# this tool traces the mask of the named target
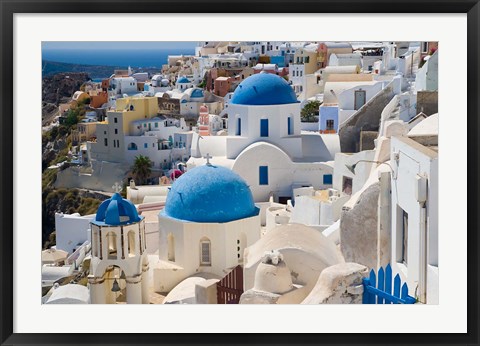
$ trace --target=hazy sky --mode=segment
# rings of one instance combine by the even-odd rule
[[[139,41],[131,42],[95,42],[91,41],[79,42],[65,41],[61,42],[57,41],[46,41],[42,43],[42,50],[59,50],[74,49],[78,50],[85,49],[89,50],[92,49],[164,49],[175,49],[194,48],[197,44],[197,42],[177,42],[179,41],[171,42],[137,42]]]

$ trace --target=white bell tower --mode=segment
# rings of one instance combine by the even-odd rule
[[[123,198],[116,191],[112,198],[106,200],[99,206],[95,219],[91,222],[92,256],[90,268],[90,274],[88,278],[92,304],[114,304],[118,302],[130,304],[149,304],[149,293],[148,272],[149,268],[148,257],[146,252],[145,223],[144,217],[140,216],[132,202]]]

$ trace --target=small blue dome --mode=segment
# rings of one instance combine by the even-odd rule
[[[190,83],[190,82],[187,78],[183,76],[184,77],[180,77],[177,81],[177,83]]]
[[[199,98],[204,97],[204,94],[202,89],[194,89],[192,93],[191,92],[191,97],[194,98]]]
[[[234,92],[230,104],[247,105],[274,105],[296,103],[298,102],[295,93],[292,88],[285,79],[274,74],[263,73],[259,73],[246,78],[243,82],[238,85]]]
[[[126,199],[123,199],[119,193],[115,193],[111,198],[106,200],[102,202],[97,210],[97,214],[93,223],[102,226],[106,225],[111,226],[115,226],[129,224],[133,223],[138,222],[143,218],[138,215],[136,208],[132,202]]]
[[[204,165],[189,170],[173,183],[170,191],[167,196],[165,207],[161,213],[169,217],[181,220],[194,222],[223,223],[258,215],[258,209],[254,203],[252,194],[249,188],[245,182],[240,176],[229,169],[223,167],[210,165]]]

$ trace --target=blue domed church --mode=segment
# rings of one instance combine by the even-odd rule
[[[340,152],[340,144],[338,135],[323,135],[315,131],[303,131],[300,114],[301,107],[292,88],[285,79],[274,74],[260,73],[251,76],[242,81],[226,103],[225,110],[228,116],[228,136],[198,136],[195,132],[192,139],[191,152],[192,156],[187,163],[188,168],[200,166],[205,163],[204,156],[209,155],[213,164],[229,168],[242,177],[250,187],[255,202],[267,202],[271,196],[276,201],[284,203],[293,196],[293,189],[297,187],[312,186],[316,189],[326,189],[332,186],[333,166],[325,163],[334,160],[335,153]]]
[[[206,164],[189,170],[174,182],[167,197],[165,208],[159,213],[159,261],[154,270],[154,290],[158,292],[168,292],[185,278],[198,273],[208,273],[221,278],[233,268],[243,263],[243,250],[259,239],[261,231],[259,209],[255,206],[252,194],[245,181],[237,174],[231,170],[220,166]]]

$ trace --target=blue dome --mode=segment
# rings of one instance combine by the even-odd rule
[[[216,223],[222,223],[249,217],[259,214],[257,209],[254,203],[252,194],[249,188],[245,182],[240,176],[229,169],[223,167],[210,165],[205,165],[191,169],[184,174],[173,183],[170,191],[167,196],[166,204],[164,209],[161,213],[169,217],[186,221]]]
[[[120,194],[116,193],[110,198],[102,202],[97,210],[97,214],[93,223],[98,225],[102,225],[115,226],[128,224],[138,222],[143,218],[139,216],[135,206],[131,201],[122,198]]]
[[[191,97],[195,98],[199,98],[204,97],[204,94],[202,89],[194,89],[192,93],[191,92]]]
[[[235,90],[230,103],[232,104],[247,105],[274,105],[296,103],[298,102],[295,93],[292,88],[285,79],[274,74],[260,73],[249,77],[239,84]]]
[[[177,83],[190,83],[190,82],[187,78],[183,76],[184,77],[180,77],[177,81]]]

